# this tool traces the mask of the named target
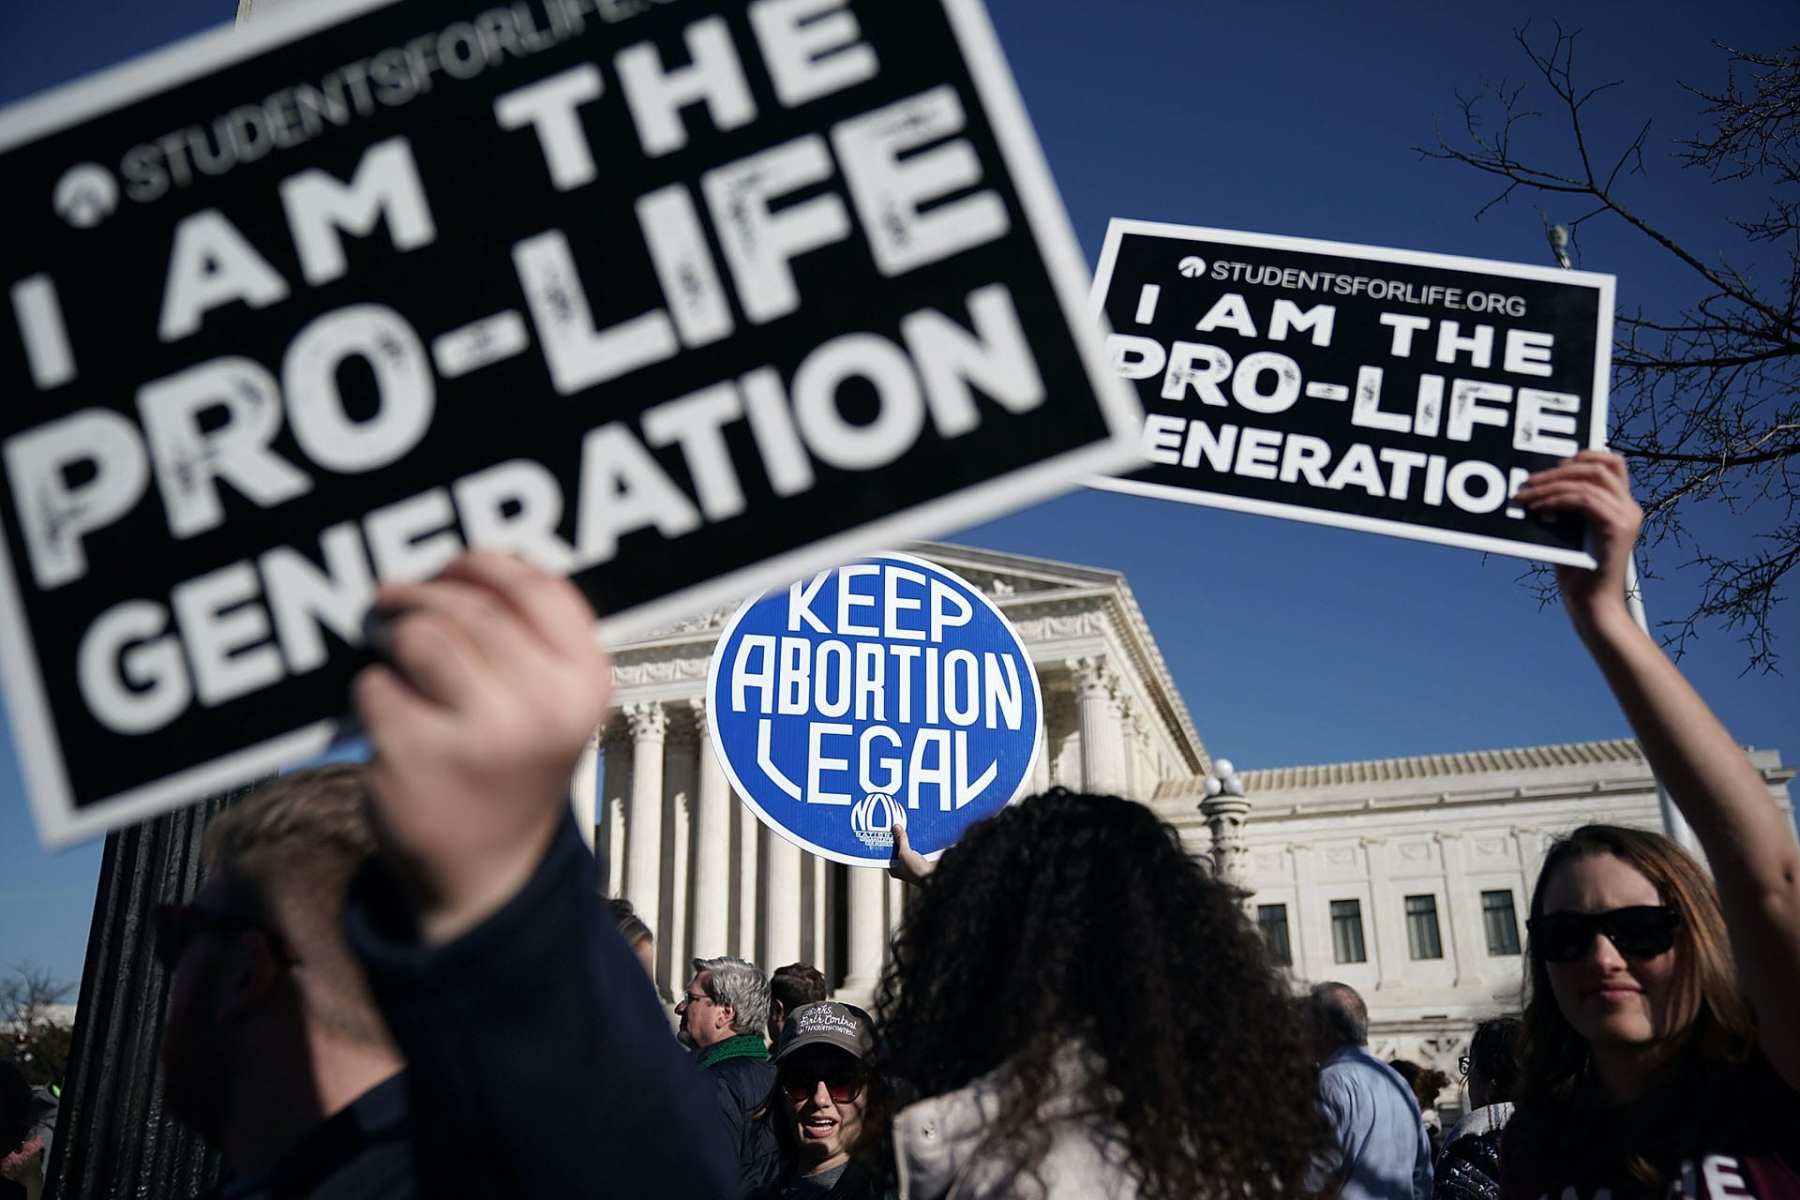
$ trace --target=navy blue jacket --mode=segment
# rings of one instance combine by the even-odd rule
[[[671,1036],[652,988],[596,893],[596,864],[568,818],[531,880],[496,914],[447,946],[432,948],[420,944],[413,915],[377,863],[365,869],[352,888],[346,919],[351,944],[364,964],[378,1004],[407,1061],[419,1196],[441,1197],[626,1198],[665,1196],[709,1200],[739,1195],[735,1157],[721,1133],[712,1086]]]
[[[339,1112],[317,1126],[267,1172],[254,1177],[226,1181],[204,1195],[209,1200],[412,1200],[416,1195],[406,1086],[403,1073],[376,1085]]]

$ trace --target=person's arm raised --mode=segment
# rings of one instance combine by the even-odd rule
[[[1631,496],[1624,460],[1603,451],[1584,451],[1571,461],[1532,476],[1517,498],[1529,511],[1577,512],[1587,520],[1597,571],[1559,566],[1557,573],[1565,607],[1631,724],[1656,775],[1694,828],[1713,868],[1741,979],[1757,1014],[1761,1047],[1786,1084],[1800,1090],[1800,903],[1800,847],[1745,753],[1657,644],[1633,620],[1625,600],[1626,569],[1642,522],[1642,511]]]
[[[375,604],[389,616],[383,639],[392,666],[372,666],[356,679],[356,707],[374,745],[374,819],[388,866],[407,886],[426,943],[445,943],[489,915],[525,884],[563,819],[572,771],[587,737],[605,715],[612,673],[594,632],[594,613],[573,586],[501,554],[466,554],[430,582],[384,584]]]
[[[376,597],[376,608],[389,613],[384,646],[392,664],[369,667],[355,681],[354,701],[373,744],[373,810],[385,862],[408,890],[426,943],[444,944],[499,909],[530,877],[566,814],[569,780],[584,743],[607,713],[611,668],[594,632],[594,612],[574,586],[507,556],[473,552],[458,559],[431,582],[385,584]]]
[[[358,676],[354,698],[374,748],[371,809],[382,851],[352,888],[345,924],[383,1014],[406,1056],[420,1195],[556,1197],[598,1194],[718,1200],[738,1194],[734,1155],[717,1128],[710,1085],[672,1038],[643,972],[597,893],[596,861],[581,840],[566,796],[582,746],[607,712],[611,669],[595,635],[593,612],[573,586],[510,558],[472,553],[430,582],[384,586],[376,602],[386,612],[386,663]]]

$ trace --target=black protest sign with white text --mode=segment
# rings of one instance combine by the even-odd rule
[[[1150,465],[1126,477],[1094,482],[1116,490],[1329,524],[1563,563],[1590,565],[1579,521],[1533,518],[1509,499],[1528,475],[1604,441],[1613,287],[1611,276],[1283,237],[1114,220],[1095,282],[1095,300],[1110,322],[1109,365],[1135,383],[1146,411],[1142,445]]]
[[[507,549],[573,577],[624,635],[907,537],[930,536],[1137,461],[1131,391],[1104,369],[1078,252],[978,0],[526,0],[320,1],[213,34],[0,114],[0,165],[12,204],[0,265],[4,561],[0,563],[0,669],[42,831],[68,842],[266,771],[321,747],[344,707],[363,616],[377,579],[427,577],[468,544]]]

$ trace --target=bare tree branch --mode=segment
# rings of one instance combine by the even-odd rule
[[[1769,53],[1720,45],[1726,81],[1717,90],[1682,84],[1701,104],[1702,132],[1675,143],[1674,160],[1756,200],[1761,215],[1721,217],[1721,226],[1743,240],[1735,262],[1711,251],[1704,258],[1645,215],[1619,189],[1645,172],[1652,125],[1647,120],[1623,146],[1604,153],[1589,141],[1588,106],[1607,102],[1622,82],[1584,83],[1575,66],[1579,33],[1557,25],[1552,39],[1534,37],[1528,25],[1514,35],[1536,76],[1534,86],[1501,83],[1458,99],[1463,134],[1454,143],[1439,130],[1434,147],[1414,147],[1422,157],[1457,163],[1500,181],[1500,188],[1475,213],[1477,220],[1521,191],[1588,201],[1567,227],[1573,231],[1592,221],[1616,220],[1687,268],[1697,296],[1675,312],[1617,314],[1611,444],[1628,456],[1647,515],[1646,541],[1653,553],[1679,552],[1679,572],[1699,587],[1694,611],[1664,623],[1665,638],[1677,654],[1710,627],[1734,632],[1745,648],[1748,669],[1775,670],[1779,657],[1770,622],[1800,563],[1800,44]],[[1706,545],[1690,529],[1690,517],[1715,508],[1734,517],[1732,547],[1709,529]],[[1532,90],[1547,94],[1566,131],[1561,154],[1544,154],[1539,143],[1554,135],[1532,98]],[[1544,596],[1549,577],[1529,571],[1524,579]]]

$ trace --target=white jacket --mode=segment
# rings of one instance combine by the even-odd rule
[[[1094,1200],[1101,1197],[1134,1200],[1138,1193],[1123,1146],[1102,1136],[1105,1118],[1083,1110],[1076,1088],[1096,1064],[1073,1043],[1057,1059],[1057,1072],[1065,1083],[1038,1108],[1039,1119],[1049,1127],[1050,1143],[1034,1174],[1016,1175],[992,1154],[982,1154],[983,1133],[999,1110],[1009,1074],[1005,1067],[959,1090],[918,1102],[901,1111],[895,1119],[894,1134],[900,1200]]]

